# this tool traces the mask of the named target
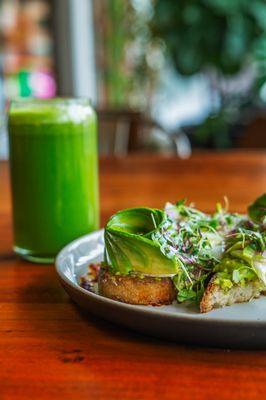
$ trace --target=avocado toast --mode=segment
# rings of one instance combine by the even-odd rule
[[[249,218],[244,218],[230,231],[224,236],[224,249],[222,257],[219,263],[214,267],[212,277],[205,291],[200,303],[200,312],[207,312],[216,307],[220,307],[236,303],[249,301],[260,296],[260,294],[265,292],[266,282],[266,232],[265,228],[266,198],[265,193],[251,205],[248,210]]]
[[[163,305],[170,304],[176,299],[176,292],[174,284],[171,278],[178,272],[178,266],[176,260],[166,257],[162,252],[159,244],[154,241],[153,238],[156,229],[164,223],[167,217],[165,213],[161,210],[146,208],[134,208],[121,211],[112,216],[108,222],[105,229],[105,263],[101,270],[99,277],[99,294],[120,301],[132,304],[153,305]]]
[[[104,235],[105,253],[98,280],[99,294],[120,301],[132,304],[155,305],[171,304],[175,299],[179,303],[194,303],[198,305],[200,312],[207,312],[215,308],[235,303],[248,301],[259,296],[266,290],[266,237],[265,233],[266,215],[266,195],[264,194],[249,207],[247,216],[229,212],[218,203],[215,213],[208,215],[188,205],[182,200],[174,204],[167,203],[164,210],[148,208],[137,208],[122,210],[111,217],[106,226]]]

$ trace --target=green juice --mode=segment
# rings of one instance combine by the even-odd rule
[[[97,122],[95,113],[86,100],[65,100],[57,99],[48,101],[34,100],[16,103],[11,106],[9,117],[9,137],[11,181],[13,208],[14,238],[14,248],[16,252],[30,260],[44,262],[52,260],[60,249],[69,242],[74,239],[98,228],[99,222],[98,177],[97,152]]]

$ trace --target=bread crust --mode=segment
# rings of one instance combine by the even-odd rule
[[[106,297],[125,303],[139,305],[147,305],[158,306],[171,304],[176,299],[176,291],[173,283],[171,279],[166,277],[160,278],[148,277],[146,276],[142,277],[134,275],[117,275],[113,274],[106,269],[101,268],[98,281],[99,294]]]
[[[233,286],[232,288],[225,292],[220,286],[215,283],[216,275],[214,275],[210,281],[205,291],[200,304],[200,312],[203,313],[209,312],[215,308],[219,308],[237,303],[246,302],[254,298],[258,298],[262,293],[262,289],[256,280],[249,283],[244,287],[237,285]]]

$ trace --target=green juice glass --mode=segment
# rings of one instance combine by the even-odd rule
[[[11,103],[8,122],[11,182],[13,210],[14,245],[14,251],[21,256],[31,261],[47,263],[52,262],[60,249],[70,241],[99,227],[98,167],[97,136],[97,120],[96,115],[88,99],[63,99],[57,98],[49,100],[19,100]]]

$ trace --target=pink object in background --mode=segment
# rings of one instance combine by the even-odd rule
[[[56,92],[56,85],[55,80],[53,76],[50,72],[38,71],[40,72],[34,72],[30,75],[29,80],[29,85],[32,91],[32,95],[35,97],[40,98],[50,98],[55,96]]]

